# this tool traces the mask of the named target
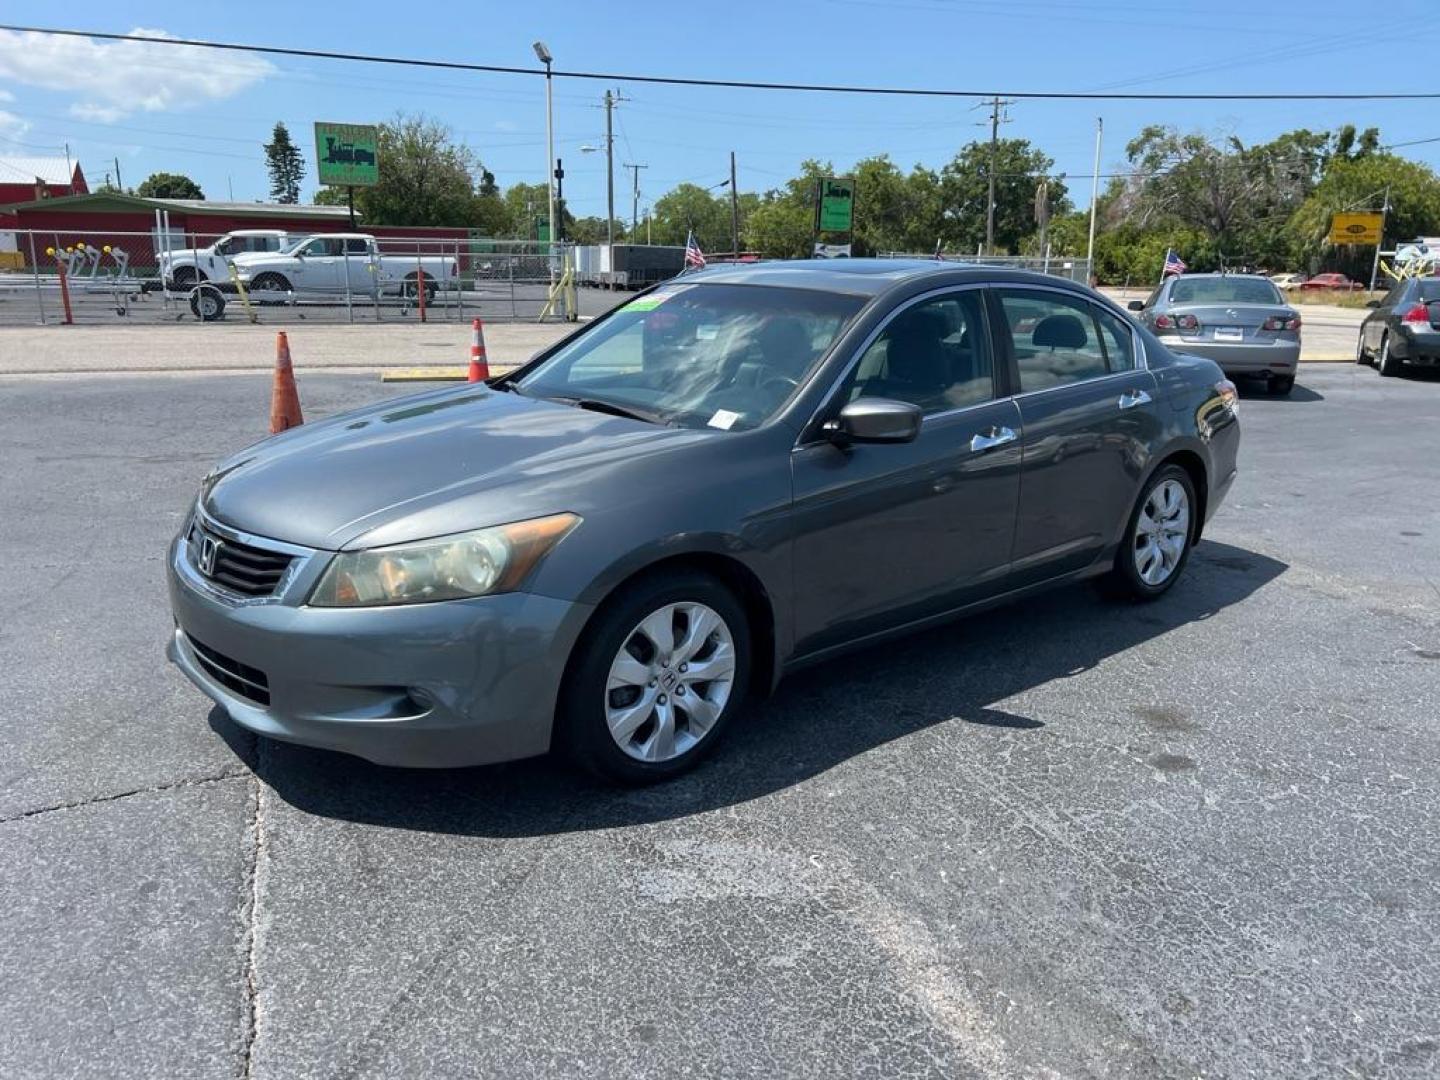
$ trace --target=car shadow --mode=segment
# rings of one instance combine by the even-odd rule
[[[1026,738],[1065,717],[1028,717],[995,705],[1039,685],[1085,672],[1119,653],[1206,618],[1244,600],[1286,570],[1286,563],[1234,546],[1206,541],[1195,549],[1185,578],[1158,603],[1141,604],[1107,601],[1086,585],[1068,588],[803,670],[786,679],[773,697],[739,719],[716,754],[694,771],[669,783],[638,790],[618,789],[584,777],[554,758],[453,770],[411,770],[377,766],[351,756],[279,743],[239,729],[218,707],[209,714],[212,727],[278,796],[297,809],[324,817],[427,832],[493,837],[531,836],[637,825],[692,815],[753,800],[812,778],[858,755],[939,724],[966,723],[982,738]]]
[[[1269,394],[1265,380],[1248,378],[1244,376],[1237,376],[1232,379],[1242,400],[1267,400],[1282,404],[1292,403],[1296,404],[1311,403],[1325,400],[1324,395],[1298,382],[1288,395]]]

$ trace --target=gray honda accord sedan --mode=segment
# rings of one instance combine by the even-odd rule
[[[455,766],[520,758],[555,748],[610,779],[642,783],[676,774],[709,752],[737,712],[796,666],[1051,586],[1100,575],[1134,598],[1154,599],[1176,584],[1195,541],[1234,480],[1239,433],[1235,390],[1211,360],[1177,356],[1096,292],[1055,278],[937,262],[852,260],[709,269],[655,287],[498,379],[377,404],[289,431],[233,455],[208,475],[167,560],[175,626],[169,657],[238,723],[262,735],[406,766]]]

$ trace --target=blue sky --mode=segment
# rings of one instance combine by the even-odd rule
[[[101,31],[160,30],[173,36],[525,66],[534,65],[530,42],[542,37],[563,69],[802,81],[1014,90],[1125,90],[1177,92],[1431,91],[1437,87],[1428,44],[1440,39],[1440,4],[1433,0],[1389,0],[1381,23],[1341,0],[1269,5],[1247,0],[807,0],[641,3],[300,4],[282,3],[132,5],[71,0],[50,10],[6,4],[6,17]],[[365,122],[421,110],[449,124],[503,184],[544,181],[544,80],[285,58],[260,58],[52,39],[38,43],[0,34],[0,154],[52,155],[67,141],[94,185],[118,162],[127,186],[158,170],[185,172],[212,198],[256,199],[267,194],[260,144],[283,119],[312,159],[311,125],[314,120]],[[832,160],[840,171],[859,157],[884,152],[906,169],[917,162],[939,168],[965,142],[987,136],[985,111],[971,101],[667,87],[634,83],[556,80],[556,146],[566,165],[566,198],[576,215],[604,214],[604,155],[579,150],[603,142],[602,94],[608,84],[628,98],[616,111],[616,213],[630,216],[628,161],[643,163],[641,207],[679,182],[715,185],[727,176],[729,150],[737,151],[742,191],[779,186],[806,156]],[[1199,103],[1022,101],[1010,108],[1004,135],[1029,139],[1056,159],[1078,205],[1088,204],[1096,116],[1106,120],[1102,173],[1124,167],[1124,143],[1146,124],[1160,122],[1259,142],[1292,127],[1378,126],[1386,143],[1440,137],[1440,109],[1432,102]],[[1440,168],[1440,142],[1401,151]]]

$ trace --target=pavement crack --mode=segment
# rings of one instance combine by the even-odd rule
[[[209,776],[184,779],[130,789],[125,791],[54,804],[25,811],[9,817],[0,818],[0,825],[11,823],[56,812],[115,802],[133,797],[213,784],[244,778],[249,775],[249,770],[232,770]]]
[[[247,839],[243,893],[240,910],[242,967],[242,997],[240,1067],[239,1073],[242,1080],[250,1080],[253,1074],[254,1052],[260,1021],[258,975],[258,937],[259,911],[267,846],[265,811],[265,784],[252,775],[252,795],[247,816]]]

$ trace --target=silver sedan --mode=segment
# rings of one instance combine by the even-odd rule
[[[1253,275],[1209,274],[1188,274],[1165,279],[1145,301],[1131,301],[1128,308],[1173,351],[1206,357],[1221,366],[1226,374],[1266,378],[1269,392],[1283,395],[1292,391],[1300,353],[1301,317],[1269,279]]]

